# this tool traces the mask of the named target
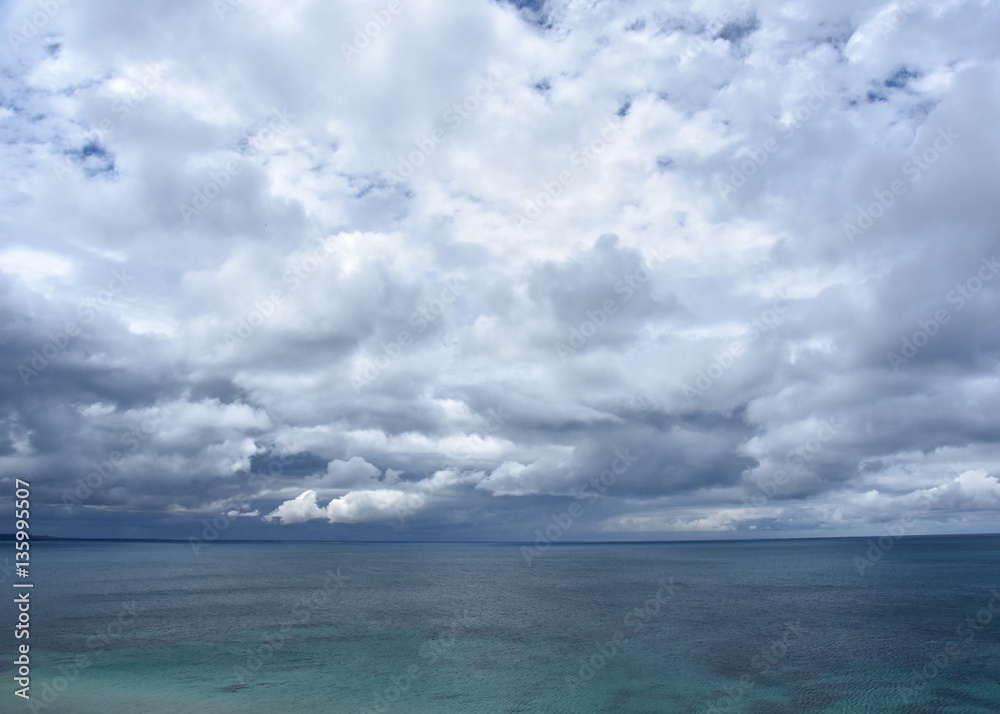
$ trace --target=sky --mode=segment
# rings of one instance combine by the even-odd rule
[[[0,477],[4,510],[12,519],[15,478],[30,482],[32,533],[68,537],[503,541],[654,540],[988,532],[1000,531],[1000,170],[1000,9],[990,0],[795,2],[525,0],[202,0],[84,3],[20,0],[0,6]]]

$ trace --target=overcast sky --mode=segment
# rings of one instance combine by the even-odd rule
[[[630,540],[997,531],[1000,508],[1000,121],[1000,11],[991,0],[796,2],[654,1],[210,0],[80,3],[27,0],[0,5],[4,32],[0,86],[0,473],[9,514],[15,476],[32,483],[33,533],[65,536],[501,540]]]

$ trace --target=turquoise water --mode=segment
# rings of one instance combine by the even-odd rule
[[[36,711],[73,713],[284,712],[677,712],[772,713],[939,712],[974,714],[1000,711],[1000,591],[1000,536],[903,538],[860,573],[857,558],[866,558],[867,541],[856,539],[624,545],[556,545],[526,564],[519,546],[434,544],[210,544],[196,555],[188,544],[40,542],[32,545],[32,701]],[[0,699],[0,712],[33,711],[9,686]],[[3,617],[12,632],[15,615],[9,598],[4,598]],[[10,684],[13,656],[4,656],[0,670]]]

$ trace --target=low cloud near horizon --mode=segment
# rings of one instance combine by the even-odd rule
[[[996,532],[1000,513],[1000,74],[1000,8],[981,1],[845,3],[600,0],[434,2],[430,0],[109,2],[96,6],[26,0],[4,6],[0,123],[4,189],[0,226],[0,479],[10,508],[15,477],[32,483],[33,531],[56,536],[189,538],[213,528],[224,538],[530,541],[556,521],[562,541],[885,534]]]

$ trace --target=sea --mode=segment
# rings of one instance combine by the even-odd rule
[[[73,714],[432,713],[554,713],[621,712],[730,714],[995,713],[1000,711],[1000,535],[624,544],[554,544],[543,549],[517,544],[339,543],[231,543],[34,541],[28,579],[5,573],[2,611],[5,646],[0,712],[44,712]],[[16,605],[17,583],[30,583],[30,637],[15,640]],[[17,695],[16,647],[30,642],[28,700]]]

